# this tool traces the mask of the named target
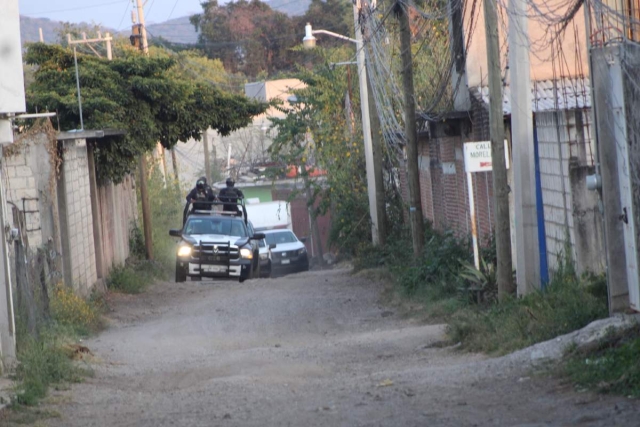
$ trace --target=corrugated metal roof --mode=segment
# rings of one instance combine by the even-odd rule
[[[532,92],[532,109],[534,113],[546,111],[591,108],[591,102],[590,83],[588,78],[566,78],[557,80],[555,86],[553,80],[533,81],[531,90]],[[489,93],[488,86],[483,86],[472,89],[472,93],[482,100],[483,104],[489,104]],[[507,115],[511,114],[510,93],[510,88],[507,86],[503,88],[503,112]],[[553,95],[557,90],[557,97]]]

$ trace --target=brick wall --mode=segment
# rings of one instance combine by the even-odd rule
[[[485,138],[487,120],[480,111],[477,121],[473,116],[431,124],[429,131],[421,134],[419,138],[419,166],[422,204],[424,216],[433,223],[434,227],[439,230],[452,230],[460,237],[469,236],[471,232],[470,214],[466,173],[464,169],[463,146],[464,142],[479,141]],[[486,244],[493,231],[493,194],[491,173],[475,173],[472,175],[478,236],[481,244]],[[401,180],[402,185],[406,187],[406,180]],[[401,177],[405,175],[404,170]]]
[[[91,208],[89,175],[86,142],[82,140],[68,140],[62,142],[64,149],[62,169],[62,194],[58,201],[64,203],[64,208],[61,207],[61,221],[66,221],[63,230],[63,257],[65,261],[65,276],[76,291],[83,295],[87,295],[97,279],[93,230],[93,218]]]

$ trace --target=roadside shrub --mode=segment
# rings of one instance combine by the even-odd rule
[[[572,354],[564,364],[563,369],[565,374],[575,383],[581,387],[592,389],[605,393],[614,393],[637,398],[640,397],[640,353],[640,326],[637,326],[623,336],[609,342],[588,354]]]
[[[50,303],[50,307],[52,318],[60,325],[71,328],[76,334],[85,335],[100,328],[100,315],[98,307],[93,303],[84,299],[76,294],[72,289],[62,284],[59,284],[54,287]]]
[[[154,280],[163,276],[164,272],[161,266],[156,263],[145,261],[132,261],[121,267],[116,267],[112,269],[107,279],[107,287],[112,290],[128,294],[137,294],[143,292]]]
[[[447,332],[452,342],[460,342],[464,348],[473,351],[480,351],[497,354],[503,354],[582,328],[592,321],[607,316],[607,301],[591,292],[588,286],[571,275],[556,273],[546,291],[538,291],[519,299],[514,298],[486,308],[471,306],[454,314],[450,320]]]

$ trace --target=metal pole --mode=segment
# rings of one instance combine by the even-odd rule
[[[514,189],[514,206],[516,246],[516,255],[515,264],[518,295],[524,295],[540,287],[540,268],[535,178],[535,150],[533,138],[533,121],[531,95],[530,66],[528,28],[528,19],[526,15],[526,0],[510,0],[509,15],[509,67],[511,86],[511,119]]]
[[[472,237],[474,260],[474,264],[477,270],[480,270],[480,262],[479,255],[478,238],[477,225],[475,209],[475,202],[473,186],[473,178],[471,172],[467,172],[467,182],[470,212],[471,231]]]
[[[80,89],[79,74],[77,60],[77,53],[75,45],[74,46],[74,58],[75,70],[77,89],[77,95],[79,108],[80,124],[80,130],[84,130],[83,117],[82,109],[81,96]]]
[[[0,168],[0,224],[2,227],[2,233],[0,233],[0,251],[1,261],[3,268],[3,273],[0,277],[0,281],[4,286],[4,290],[0,289],[0,357],[0,369],[10,367],[14,365],[16,356],[16,340],[15,319],[12,290],[10,264],[8,253],[8,248],[5,231],[7,214],[6,209],[5,194],[2,176],[2,168]],[[2,153],[0,149],[0,163],[2,160]]]
[[[359,84],[363,134],[366,166],[367,184],[370,214],[372,226],[372,241],[375,246],[380,242],[378,222],[379,223],[376,198],[376,183],[374,167],[373,146],[372,142],[369,103],[366,68],[365,63],[365,54],[363,46],[362,32],[360,28],[358,19],[359,15],[357,6],[355,4],[353,8],[357,54],[357,63]]]

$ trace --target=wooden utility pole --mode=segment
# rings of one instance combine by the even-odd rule
[[[179,181],[179,172],[175,148],[170,149],[171,153],[173,169],[174,176],[176,181]]]
[[[502,86],[499,47],[499,41],[496,0],[484,0],[485,27],[486,37],[490,108],[489,109],[491,149],[492,153],[492,174],[494,197],[495,223],[495,233],[497,260],[497,281],[499,298],[503,299],[514,292],[512,272],[511,246],[509,204],[509,190],[505,160],[504,142],[505,136],[503,117],[503,109]]]
[[[211,169],[210,156],[208,138],[208,133],[205,131],[203,138],[204,159],[205,167],[205,174],[208,184],[211,185]]]
[[[412,229],[413,252],[415,257],[419,257],[422,253],[424,238],[424,230],[419,177],[417,143],[417,135],[414,90],[410,24],[406,6],[399,0],[395,7],[395,12],[399,20],[400,28],[402,71],[402,78],[404,97],[404,110],[405,132],[407,143],[407,163],[409,190],[409,216]]]
[[[145,239],[145,246],[147,259],[152,260],[153,258],[153,249],[151,215],[149,201],[147,179],[148,179],[146,158],[144,153],[139,156],[140,188],[143,222],[143,228]],[[148,48],[147,35],[145,26],[144,15],[142,0],[136,0],[137,4],[138,18],[138,22],[140,26],[141,40],[140,47],[144,54],[148,56]]]

